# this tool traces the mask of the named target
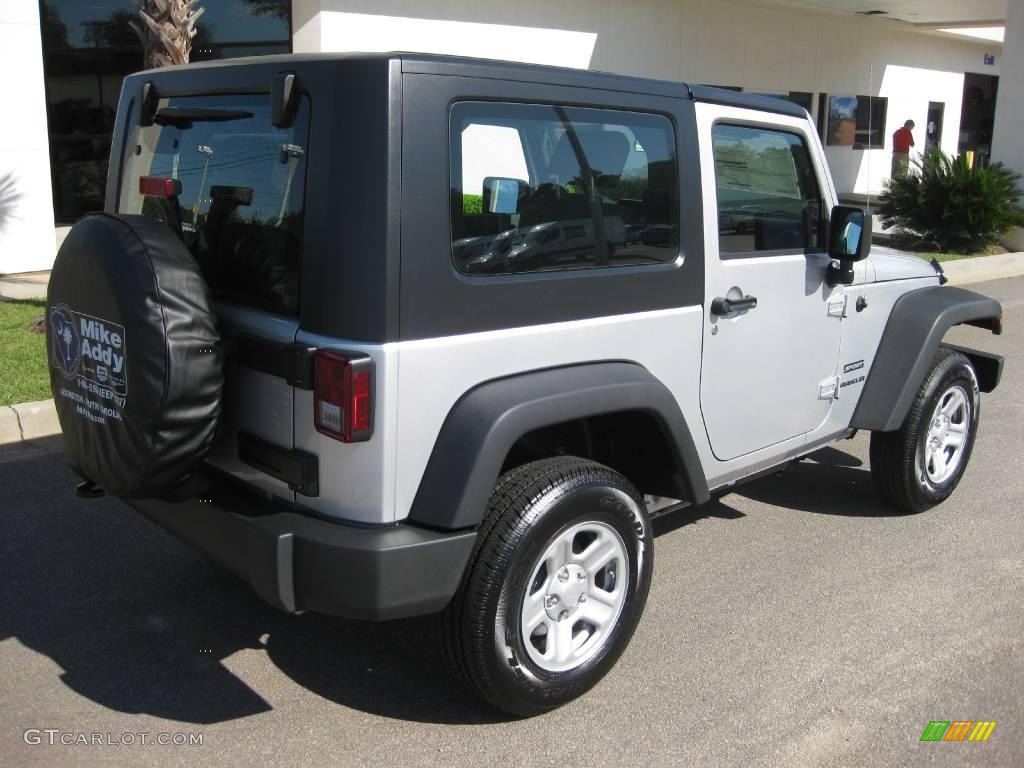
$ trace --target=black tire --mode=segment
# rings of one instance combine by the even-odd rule
[[[459,589],[442,616],[442,633],[447,661],[460,682],[494,706],[516,716],[530,716],[549,711],[585,693],[609,671],[628,644],[642,614],[650,585],[653,549],[651,529],[641,496],[628,480],[607,467],[574,456],[536,461],[511,470],[500,478],[492,494],[475,549]],[[600,642],[596,630],[581,629],[577,637],[594,640],[593,655],[572,669],[551,672],[535,662],[525,644],[537,639],[522,637],[521,615],[528,593],[536,598],[541,588],[533,574],[552,541],[565,540],[577,524],[600,526],[620,536],[629,576],[618,613]],[[579,577],[586,586],[600,577],[596,573]],[[568,629],[570,636],[585,621],[577,620]],[[576,595],[565,593],[565,605],[569,605]],[[582,532],[581,546],[586,544],[587,531]],[[545,584],[553,584],[558,571]],[[574,550],[578,539],[569,539]]]
[[[892,432],[872,432],[870,446],[870,467],[874,489],[892,506],[911,513],[922,512],[942,502],[952,494],[966,470],[975,441],[980,413],[980,393],[976,374],[969,360],[960,353],[940,348],[900,429]],[[947,403],[955,390],[965,395],[967,413],[953,414],[965,424],[966,431],[955,466],[946,477],[935,478],[928,470],[936,465],[928,460],[929,430],[941,401]]]

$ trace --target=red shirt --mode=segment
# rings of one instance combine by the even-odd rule
[[[910,148],[914,146],[914,141],[912,133],[910,129],[905,126],[897,130],[893,135],[893,151],[900,153],[909,153]]]

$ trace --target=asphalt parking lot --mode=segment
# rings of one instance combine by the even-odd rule
[[[431,618],[374,625],[315,615],[285,616],[260,602],[250,590],[117,502],[78,500],[56,440],[0,449],[0,765],[282,765],[525,766],[752,765],[763,766],[1024,765],[1024,384],[1024,277],[971,287],[1003,300],[1007,331],[999,338],[977,329],[956,329],[956,340],[1008,356],[1001,388],[983,399],[981,433],[966,477],[950,502],[920,516],[897,515],[879,505],[869,486],[866,434],[819,452],[783,474],[759,480],[709,506],[660,519],[655,554],[655,578],[643,622],[624,658],[599,687],[570,706],[531,721],[508,721],[457,688],[445,669]],[[26,744],[26,729],[50,729],[126,741],[125,734],[203,734],[200,745],[72,745]],[[995,720],[998,724],[986,743],[921,743],[920,736],[930,720]]]

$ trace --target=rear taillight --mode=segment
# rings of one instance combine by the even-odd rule
[[[332,438],[346,442],[358,442],[368,440],[372,433],[373,389],[373,377],[372,360],[365,355],[348,355],[344,353],[321,349],[316,352],[314,358],[314,421],[317,431]]]
[[[176,197],[181,194],[182,189],[180,180],[166,177],[142,176],[139,180],[139,194],[143,196],[170,198]]]

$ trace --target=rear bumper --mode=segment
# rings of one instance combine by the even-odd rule
[[[310,610],[358,619],[383,620],[440,612],[455,593],[477,536],[474,531],[442,533],[408,525],[371,529],[348,526],[305,515],[239,488],[234,482],[209,473],[209,489],[199,497],[175,502],[156,499],[127,499],[134,509],[248,582],[262,599],[287,612]]]

